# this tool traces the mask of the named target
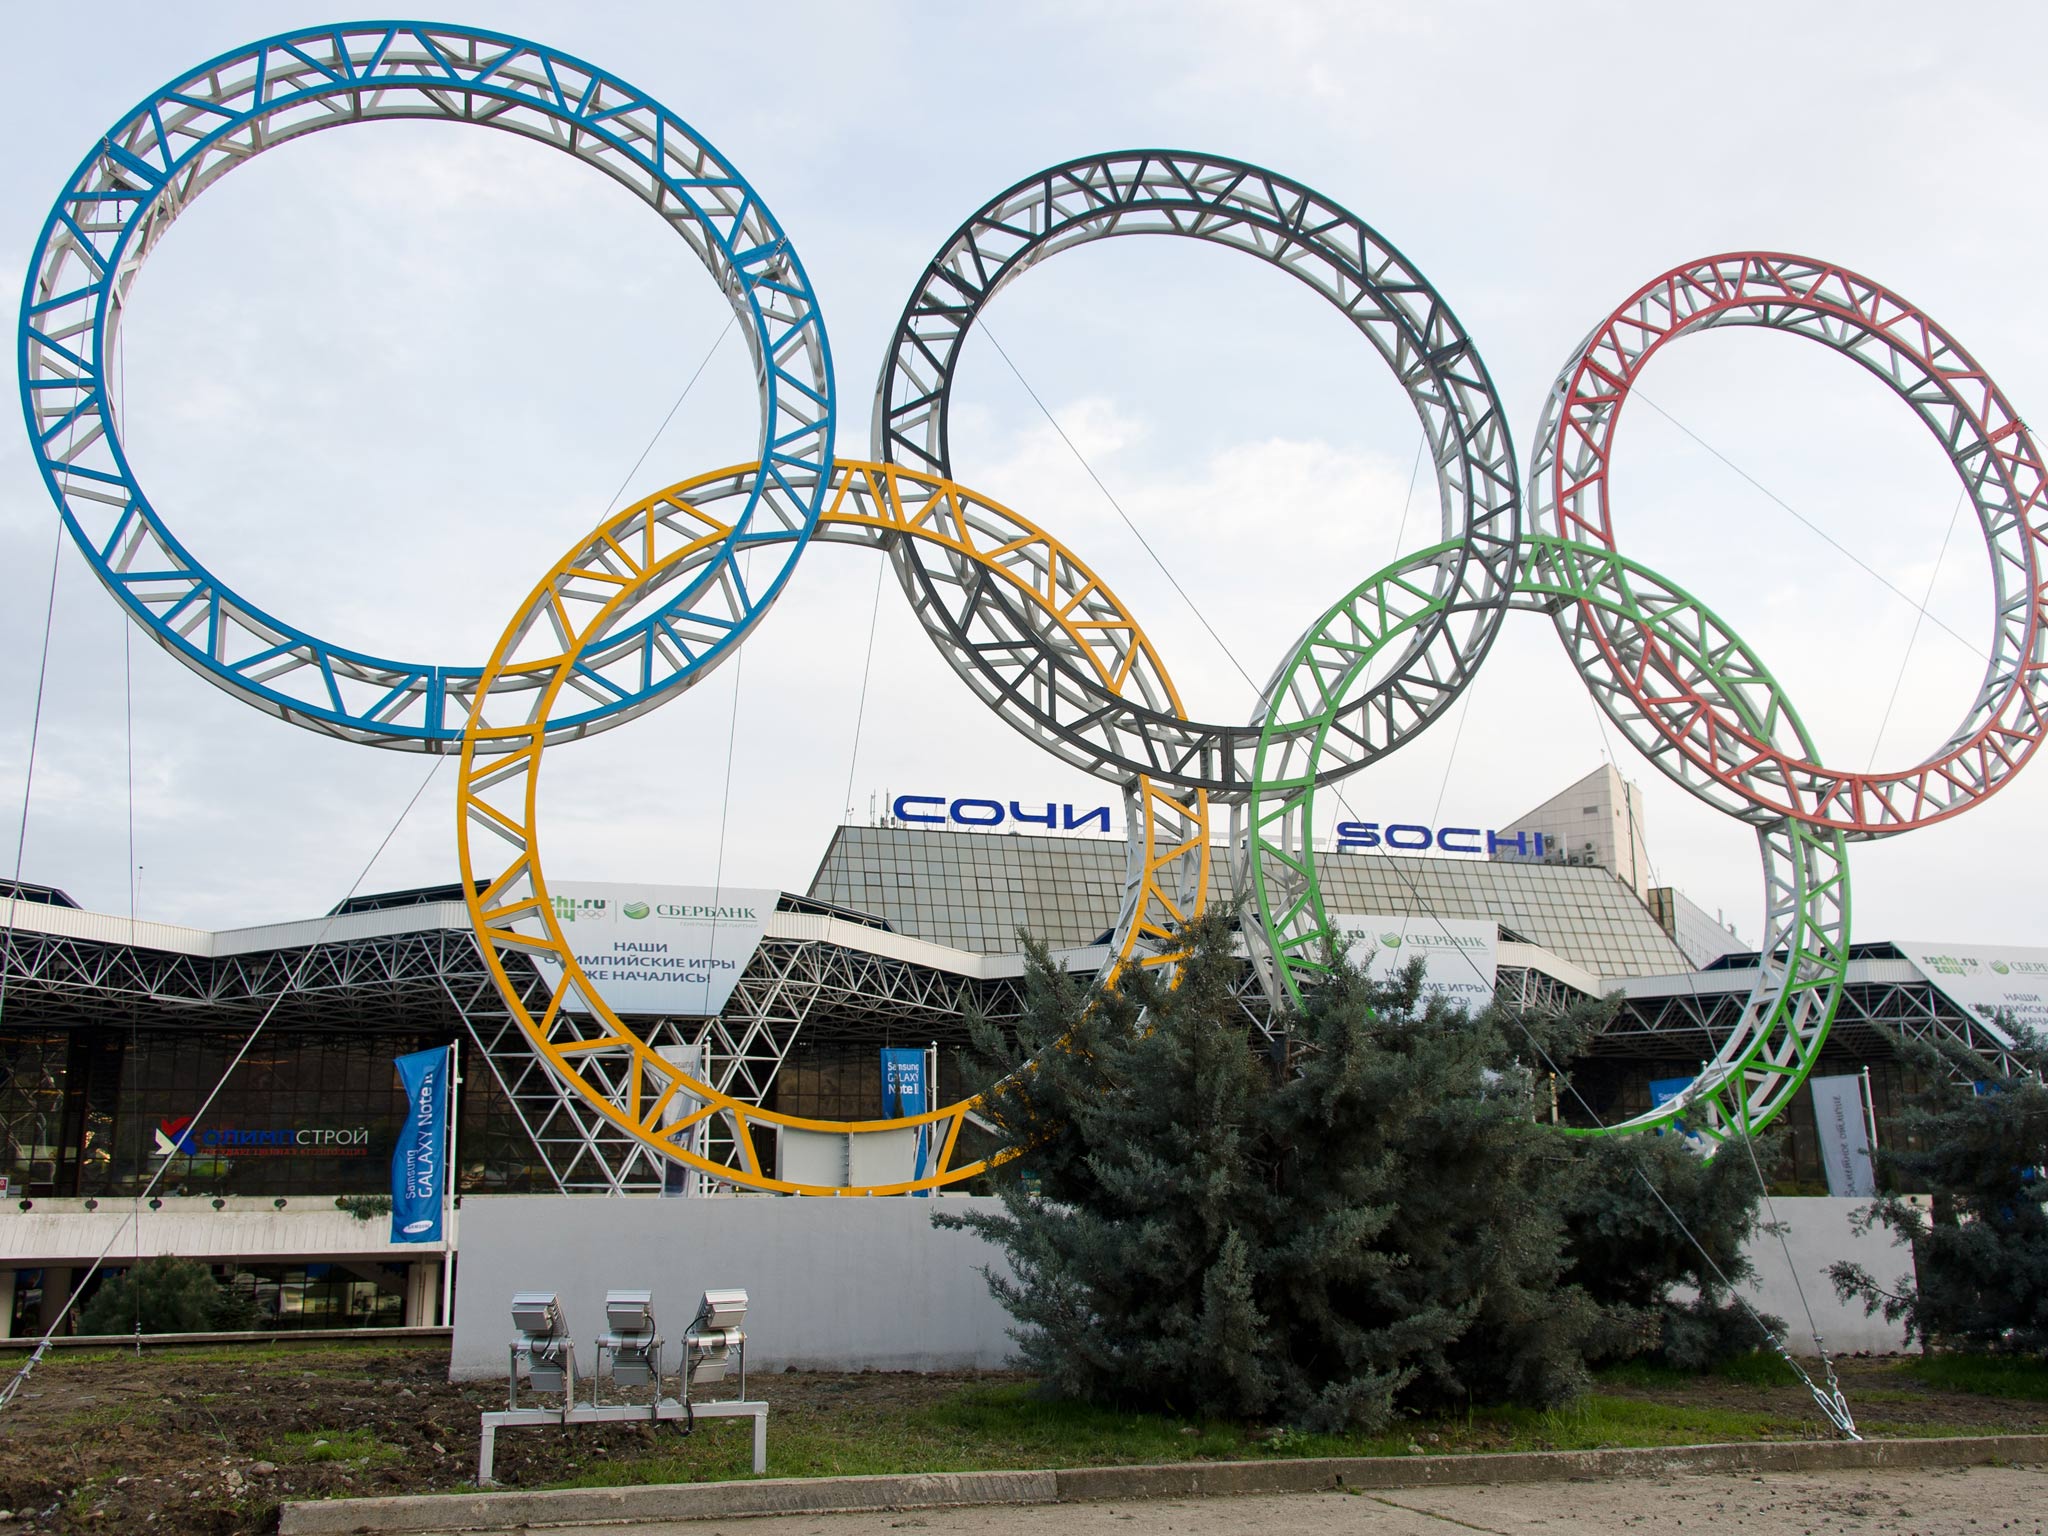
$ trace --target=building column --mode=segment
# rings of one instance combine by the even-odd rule
[[[407,1327],[430,1327],[436,1324],[441,1292],[441,1264],[436,1261],[421,1260],[410,1263],[407,1268],[403,1325]]]
[[[38,1323],[43,1332],[49,1332],[55,1325],[71,1293],[76,1270],[67,1266],[45,1266],[43,1273]]]
[[[0,1270],[0,1338],[12,1337],[12,1320],[16,1296],[18,1271],[10,1269]]]

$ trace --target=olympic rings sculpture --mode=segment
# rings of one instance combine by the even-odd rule
[[[521,607],[486,670],[461,760],[457,840],[463,879],[484,955],[515,1021],[542,1056],[616,1127],[666,1155],[753,1187],[788,1193],[837,1194],[840,1189],[787,1182],[762,1171],[749,1130],[755,1124],[858,1134],[932,1125],[939,1153],[928,1176],[854,1193],[893,1194],[934,1188],[976,1175],[986,1163],[952,1164],[975,1100],[893,1121],[827,1122],[782,1114],[744,1102],[665,1060],[619,1017],[581,967],[547,892],[540,854],[537,803],[540,765],[553,703],[580,673],[585,650],[669,582],[686,579],[726,535],[721,508],[747,502],[757,470],[735,467],[669,488],[611,518],[563,559]],[[815,538],[881,549],[916,541],[972,565],[981,581],[999,581],[1059,630],[1068,649],[1111,691],[1156,691],[1178,709],[1177,696],[1149,641],[1107,587],[1058,541],[998,505],[952,482],[872,463],[841,460],[833,470],[830,499]],[[1206,794],[1184,796],[1141,779],[1134,795],[1133,828],[1142,827],[1136,896],[1119,919],[1115,965],[1169,963],[1177,927],[1200,911],[1206,890],[1210,843]],[[537,1016],[504,964],[507,952],[551,960],[561,977]],[[684,1145],[693,1127],[720,1114],[740,1167],[711,1161]],[[494,833],[497,858],[480,862],[472,828]],[[516,672],[539,686],[507,693],[493,685]],[[514,716],[501,722],[485,715],[501,699]],[[680,1116],[668,1113],[678,1093],[696,1105]],[[487,742],[502,755],[478,757]]]
[[[220,688],[290,722],[367,744],[446,752],[460,742],[481,669],[373,656],[320,639],[236,595],[191,553],[148,499],[129,465],[106,384],[129,290],[156,242],[206,188],[259,154],[314,132],[374,120],[421,119],[486,126],[559,148],[629,188],[683,237],[739,314],[755,360],[761,407],[760,482],[716,563],[608,646],[612,659],[638,661],[639,679],[557,722],[557,735],[570,737],[624,721],[683,685],[702,656],[680,657],[665,641],[666,624],[712,622],[694,606],[707,595],[727,625],[705,655],[730,649],[779,593],[814,522],[836,421],[829,349],[815,297],[792,244],[757,193],[700,134],[645,93],[573,57],[526,41],[472,29],[400,23],[334,27],[278,36],[220,56],[154,93],[104,135],[71,176],[45,223],[34,254],[19,325],[22,403],[33,452],[69,534],[97,576],[158,644]],[[752,588],[738,588],[731,568],[737,553],[763,534],[777,544],[777,561]],[[721,598],[740,594],[737,616]]]
[[[1418,630],[1384,676],[1349,705],[1328,778],[1345,774],[1440,714],[1480,664],[1499,621],[1519,530],[1519,486],[1504,411],[1473,343],[1447,304],[1398,250],[1356,216],[1301,184],[1241,161],[1149,150],[1071,161],[1019,182],[968,219],[934,258],[903,312],[877,391],[873,456],[953,476],[948,410],[959,348],[998,288],[1059,251],[1102,238],[1152,234],[1201,241],[1253,255],[1311,287],[1351,322],[1387,363],[1421,421],[1438,483],[1444,538],[1460,541],[1439,577],[1456,600],[1443,618]],[[926,568],[898,564],[905,589],[943,655],[989,704],[1063,759],[1094,774],[1139,775],[1218,792],[1242,792],[1256,726],[1187,723],[1139,700],[1112,700],[1085,677],[1061,673],[1048,652],[1029,658],[982,650],[934,623]]]
[[[1673,781],[1757,829],[1767,892],[1760,974],[1736,1030],[1680,1098],[1600,1132],[1640,1130],[1684,1117],[1711,1140],[1761,1128],[1783,1109],[1821,1051],[1846,976],[1849,948],[1848,844],[1959,814],[2008,782],[2048,731],[2048,469],[2022,420],[1960,344],[1900,297],[1838,265],[1745,252],[1676,267],[1634,292],[1575,350],[1546,400],[1529,475],[1535,514],[1525,530],[1509,425],[1473,341],[1421,273],[1370,226],[1309,187],[1239,161],[1159,150],[1083,157],[1021,180],[965,220],[927,267],[902,314],[877,386],[871,461],[837,459],[829,343],[804,268],[758,195],[692,128],[615,76],[531,42],[465,28],[398,23],[302,31],[221,56],[142,103],[83,160],[45,225],[22,306],[22,391],[31,443],[64,523],[102,581],[157,641],[212,683],[291,723],[374,746],[461,753],[457,847],[479,945],[513,1017],[554,1072],[629,1139],[732,1184],[796,1193],[896,1193],[959,1182],[986,1164],[954,1161],[975,1100],[895,1121],[824,1122],[777,1114],[684,1073],[645,1044],[578,967],[547,894],[536,810],[543,749],[622,721],[708,677],[763,617],[812,538],[886,553],[923,628],[976,695],[1036,743],[1126,790],[1132,846],[1107,980],[1129,965],[1171,966],[1178,930],[1207,900],[1213,807],[1229,807],[1232,884],[1259,973],[1275,1003],[1297,1002],[1332,954],[1312,835],[1317,792],[1420,735],[1468,686],[1510,609],[1548,612],[1599,708]],[[171,533],[130,473],[104,383],[126,296],[151,246],[196,194],[254,154],[312,130],[389,116],[479,123],[554,144],[624,183],[678,229],[747,324],[762,397],[759,457],[646,496],[579,540],[528,595],[484,667],[393,661],[330,645],[228,591]],[[1437,479],[1442,538],[1367,578],[1322,613],[1287,652],[1248,724],[1192,722],[1144,630],[1098,576],[1050,533],[957,480],[947,415],[962,341],[1000,287],[1064,248],[1130,233],[1204,240],[1263,259],[1324,295],[1380,353],[1418,412]],[[1923,418],[1961,475],[1992,555],[1997,626],[1983,684],[1957,731],[1920,765],[1879,775],[1831,771],[1762,660],[1701,601],[1617,551],[1607,471],[1621,409],[1649,356],[1681,334],[1722,325],[1762,325],[1814,339],[1873,371]],[[862,1134],[930,1125],[941,1154],[926,1177],[860,1192],[796,1185],[763,1169],[750,1132],[758,1124]],[[537,1010],[509,966],[512,955],[554,961],[560,977]],[[725,1125],[733,1158],[719,1163],[685,1144],[708,1121]]]

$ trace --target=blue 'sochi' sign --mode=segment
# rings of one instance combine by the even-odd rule
[[[1337,851],[1349,852],[1382,847],[1406,851],[1424,851],[1434,848],[1449,853],[1495,855],[1506,851],[1517,857],[1546,857],[1546,836],[1540,832],[1518,832],[1508,834],[1472,827],[1449,826],[1435,829],[1422,824],[1345,821],[1337,824]]]
[[[440,1243],[443,1238],[443,1198],[446,1174],[445,1159],[448,1088],[451,1048],[443,1047],[399,1057],[394,1062],[407,1098],[407,1114],[392,1161],[392,1207],[390,1240],[395,1243]]]

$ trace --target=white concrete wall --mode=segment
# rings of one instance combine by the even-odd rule
[[[1008,1316],[989,1295],[981,1266],[1008,1273],[1002,1255],[969,1234],[931,1228],[931,1210],[997,1209],[1000,1202],[983,1199],[615,1199],[544,1197],[466,1197],[451,1374],[456,1379],[503,1376],[510,1331],[507,1303],[517,1289],[556,1290],[587,1369],[607,1288],[650,1287],[664,1339],[678,1339],[706,1288],[738,1286],[751,1293],[749,1368],[936,1370],[1001,1367],[1014,1349]],[[1760,1276],[1751,1303],[1787,1321],[1795,1354],[1813,1353],[1793,1270],[1830,1352],[1893,1352],[1905,1348],[1899,1330],[1836,1301],[1825,1270],[1835,1258],[1855,1258],[1888,1285],[1911,1261],[1884,1238],[1852,1234],[1847,1219],[1862,1201],[1804,1198],[1776,1201],[1792,1256],[1791,1268],[1776,1236],[1762,1234],[1750,1248]]]
[[[556,1290],[578,1346],[579,1368],[590,1366],[607,1288],[651,1288],[662,1337],[679,1340],[705,1289],[739,1287],[750,1293],[748,1368],[939,1370],[1001,1367],[1012,1353],[1008,1317],[989,1294],[981,1266],[1008,1271],[1001,1255],[970,1234],[932,1228],[931,1212],[1000,1209],[994,1199],[539,1197],[465,1197],[451,1377],[502,1377],[507,1367],[510,1296],[522,1289]]]
[[[1866,1200],[1823,1197],[1778,1198],[1774,1203],[1778,1219],[1786,1228],[1783,1244],[1771,1233],[1759,1233],[1746,1250],[1758,1272],[1758,1282],[1745,1293],[1758,1310],[1785,1320],[1793,1353],[1811,1356],[1815,1352],[1807,1321],[1808,1308],[1830,1354],[1917,1352],[1917,1345],[1906,1344],[1901,1326],[1864,1315],[1861,1305],[1839,1303],[1826,1273],[1831,1263],[1845,1259],[1859,1262],[1886,1289],[1913,1267],[1909,1249],[1893,1246],[1888,1231],[1860,1234],[1851,1231],[1850,1216],[1867,1205]]]
[[[333,1206],[333,1196],[294,1198],[279,1210],[268,1197],[228,1197],[217,1212],[206,1197],[169,1197],[157,1211],[144,1206],[137,1216],[131,1201],[109,1196],[89,1212],[81,1199],[34,1198],[30,1211],[22,1212],[15,1201],[0,1202],[0,1268],[88,1262],[106,1250],[114,1263],[136,1256],[172,1255],[210,1262],[365,1258],[388,1260],[438,1258],[438,1247],[391,1243],[388,1214],[362,1220]],[[460,1240],[461,1212],[452,1213],[451,1235]]]

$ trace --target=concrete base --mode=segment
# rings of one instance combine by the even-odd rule
[[[504,1377],[511,1295],[518,1290],[556,1291],[574,1339],[589,1340],[601,1332],[603,1295],[611,1288],[650,1288],[657,1319],[666,1335],[681,1336],[706,1288],[747,1289],[752,1305],[746,1321],[750,1369],[921,1370],[999,1369],[1011,1355],[1010,1319],[989,1294],[982,1267],[1008,1273],[1002,1255],[970,1234],[933,1228],[932,1212],[1000,1209],[994,1199],[569,1198],[549,1196],[466,1198],[451,1369],[452,1380]]]
[[[1918,1353],[1918,1345],[1907,1342],[1902,1327],[1865,1314],[1861,1305],[1840,1303],[1826,1274],[1831,1263],[1853,1259],[1886,1285],[1913,1268],[1909,1250],[1894,1246],[1888,1232],[1856,1233],[1849,1219],[1869,1202],[1851,1198],[1799,1197],[1777,1199],[1772,1205],[1785,1230],[1782,1243],[1777,1235],[1760,1232],[1745,1249],[1759,1276],[1746,1294],[1759,1311],[1781,1317],[1788,1325],[1788,1345],[1796,1355],[1815,1354],[1806,1319],[1809,1309],[1827,1350],[1833,1353]]]
[[[2048,1462],[2048,1436],[2000,1436],[1906,1441],[1749,1443],[1600,1451],[1309,1459],[1024,1471],[790,1479],[550,1491],[405,1496],[285,1504],[279,1536],[356,1536],[360,1533],[415,1533],[592,1526],[630,1522],[668,1522],[779,1514],[805,1514],[1175,1497],[1511,1484],[1727,1472],[1859,1471]]]

